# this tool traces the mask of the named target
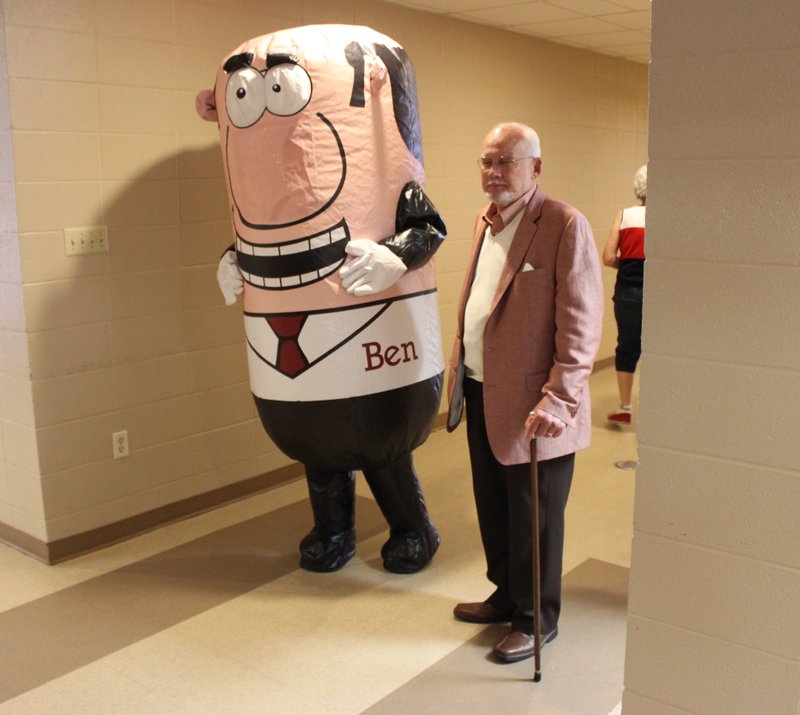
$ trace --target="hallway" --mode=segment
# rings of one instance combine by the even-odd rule
[[[634,472],[615,467],[615,461],[636,460],[635,432],[606,427],[604,415],[617,404],[614,371],[609,369],[592,376],[594,446],[579,454],[567,515],[565,602],[559,638],[542,651],[543,682],[531,684],[532,660],[502,666],[486,658],[503,629],[455,622],[451,610],[457,601],[483,599],[488,593],[470,484],[463,425],[454,435],[437,430],[414,456],[431,513],[443,543],[431,566],[417,575],[400,576],[383,571],[378,553],[385,538],[384,523],[360,475],[358,485],[356,557],[338,573],[319,575],[298,570],[296,544],[311,522],[305,488],[301,480],[56,566],[45,566],[9,548],[0,546],[0,714],[179,714],[264,713],[321,714],[453,712],[522,712],[608,715],[621,699],[624,640],[624,605],[632,528]]]

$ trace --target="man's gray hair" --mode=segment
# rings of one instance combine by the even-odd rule
[[[639,200],[646,200],[647,192],[647,165],[645,164],[638,169],[635,174],[633,184],[634,193]]]
[[[539,136],[536,131],[529,126],[518,122],[504,122],[495,126],[493,132],[502,129],[510,130],[519,135],[525,147],[528,156],[539,158],[541,157],[541,149]]]

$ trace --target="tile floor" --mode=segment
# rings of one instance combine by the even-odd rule
[[[488,595],[471,491],[463,426],[453,434],[437,430],[414,455],[430,510],[443,542],[431,566],[417,575],[399,576],[382,571],[379,554],[385,535],[380,518],[359,475],[357,527],[361,532],[356,557],[337,574],[309,574],[293,567],[296,556],[271,529],[306,531],[308,515],[304,482],[298,481],[56,566],[47,566],[0,545],[0,622],[5,615],[6,642],[0,643],[0,657],[12,664],[32,651],[43,672],[31,674],[31,687],[12,682],[14,669],[0,666],[0,715],[113,714],[141,713],[170,715],[235,713],[352,714],[364,711],[481,632],[482,626],[459,623],[452,618],[452,606],[459,600],[478,600]],[[608,427],[603,416],[617,405],[614,370],[605,370],[592,377],[594,446],[579,454],[567,515],[565,573],[590,558],[629,567],[635,471],[617,469],[615,462],[636,459],[635,429]],[[234,583],[226,564],[220,567],[232,581],[221,580],[211,606],[198,606],[143,635],[135,627],[136,605],[116,609],[111,582],[152,577],[149,569],[161,569],[160,580],[136,581],[138,603],[157,611],[160,596],[195,602],[212,581],[169,581],[172,555],[185,555],[197,545],[212,544],[223,533],[243,540],[241,559],[266,552],[275,563],[293,564],[253,584]],[[83,603],[93,603],[88,627],[72,639],[23,620],[48,610],[48,617],[71,623]],[[58,659],[75,649],[86,655],[67,668]],[[257,545],[245,529],[259,527],[264,518],[264,541]],[[130,633],[129,637],[103,649],[105,634]]]

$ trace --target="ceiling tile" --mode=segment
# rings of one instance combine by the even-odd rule
[[[651,16],[649,11],[630,11],[628,12],[603,15],[603,19],[629,29],[645,30],[649,32],[650,28]]]
[[[530,2],[525,3],[458,13],[457,16],[474,21],[487,22],[495,25],[508,26],[514,26],[527,23],[549,22],[577,18],[578,14],[562,8],[556,7],[546,2]]]
[[[640,44],[647,41],[647,35],[641,33],[634,30],[626,30],[608,32],[560,38],[564,41],[574,43],[579,43],[583,46],[594,49],[604,47],[609,47],[630,44]]]
[[[651,7],[651,0],[612,0],[616,4],[632,10],[644,10],[650,13]]]
[[[591,17],[579,17],[572,19],[551,22],[535,23],[525,23],[520,25],[520,29],[532,31],[547,37],[564,37],[618,30],[618,26],[600,19]]]
[[[650,18],[650,0],[532,0],[515,2],[511,0],[384,0],[399,5],[496,27],[602,53],[644,63],[649,62]]]
[[[418,9],[422,9],[443,14],[455,14],[457,13],[496,7],[511,4],[511,0],[388,0],[396,4],[402,5]]]
[[[616,0],[611,1],[607,0],[548,0],[551,4],[577,13],[584,16],[595,16],[619,12],[624,9]]]

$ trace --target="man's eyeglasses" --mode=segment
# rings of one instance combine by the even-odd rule
[[[537,158],[532,156],[525,156],[517,158],[512,158],[501,156],[497,159],[482,156],[476,161],[481,169],[486,170],[490,169],[493,165],[502,170],[509,168],[518,162],[527,159],[532,159]]]

